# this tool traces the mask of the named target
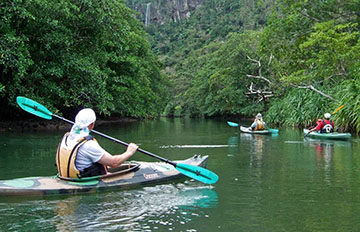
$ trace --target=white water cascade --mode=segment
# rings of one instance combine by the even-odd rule
[[[146,7],[145,23],[145,26],[148,26],[150,23],[150,7],[151,3],[152,2],[146,4],[147,9]]]

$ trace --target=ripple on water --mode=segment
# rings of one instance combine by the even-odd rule
[[[214,188],[191,181],[186,181],[185,183],[173,184],[165,184],[133,190],[87,195],[70,196],[62,199],[48,200],[32,200],[9,204],[4,203],[0,203],[0,215],[3,219],[0,223],[0,227],[13,231],[19,230],[21,228],[44,230],[50,229],[60,231],[97,231],[101,230],[150,231],[165,227],[168,230],[176,230],[176,227],[190,222],[195,218],[204,217],[207,215],[201,211],[202,209],[215,207],[219,201]],[[27,220],[19,220],[20,217]]]

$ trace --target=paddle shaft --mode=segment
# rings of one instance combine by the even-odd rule
[[[338,111],[344,107],[344,105],[341,106],[332,113],[334,114],[338,112]]]
[[[304,138],[308,136],[311,132],[309,129],[309,132],[304,135]]]
[[[176,163],[162,157],[156,155],[152,153],[147,151],[140,148],[138,148],[137,151],[138,151],[145,154],[170,164],[176,167],[177,165]],[[98,135],[108,139],[114,142],[118,143],[127,147],[129,144],[127,143],[112,137],[102,133],[95,130],[91,130],[91,132]],[[74,124],[74,122],[57,115],[53,114],[51,115],[70,124]]]

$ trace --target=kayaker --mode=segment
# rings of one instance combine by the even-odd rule
[[[325,113],[324,116],[324,120],[318,120],[318,122],[317,126],[309,131],[310,132],[315,131],[315,130],[319,132],[320,133],[330,133],[334,132],[334,122],[332,121],[330,121],[331,114],[329,113]]]
[[[318,126],[321,121],[322,123],[322,119],[320,118],[318,118],[318,119],[315,124],[314,124],[308,128],[309,130],[310,131]]]
[[[70,132],[66,133],[58,147],[56,158],[59,177],[74,178],[102,175],[107,173],[107,167],[115,168],[119,166],[133,155],[139,147],[135,143],[130,143],[125,152],[118,155],[112,155],[101,147],[98,143],[89,133],[95,127],[96,116],[94,110],[87,108],[79,111],[75,118],[75,122]]]
[[[266,124],[263,120],[261,113],[258,113],[256,116],[254,121],[250,127],[251,129],[256,131],[259,130],[264,130],[266,125]]]

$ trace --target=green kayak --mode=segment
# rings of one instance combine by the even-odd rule
[[[257,134],[269,134],[273,133],[269,130],[256,130],[258,131],[252,130],[248,127],[246,127],[240,126],[240,131],[244,133]]]
[[[304,129],[303,131],[305,136],[316,138],[331,139],[346,140],[351,138],[351,134],[349,133],[340,133],[336,132],[330,133],[319,133],[315,131],[314,131],[309,134],[308,135],[309,131],[308,129]]]
[[[110,170],[107,175],[101,176],[78,179],[73,179],[65,180],[61,179],[56,176],[44,177],[31,177],[0,181],[0,196],[39,196],[52,195],[73,194],[99,192],[104,191],[129,188],[140,185],[152,184],[166,181],[185,176],[178,171],[173,165],[163,162],[131,162],[124,164],[118,168]],[[198,166],[205,167],[209,156],[202,156],[196,155],[188,159],[174,162]]]

